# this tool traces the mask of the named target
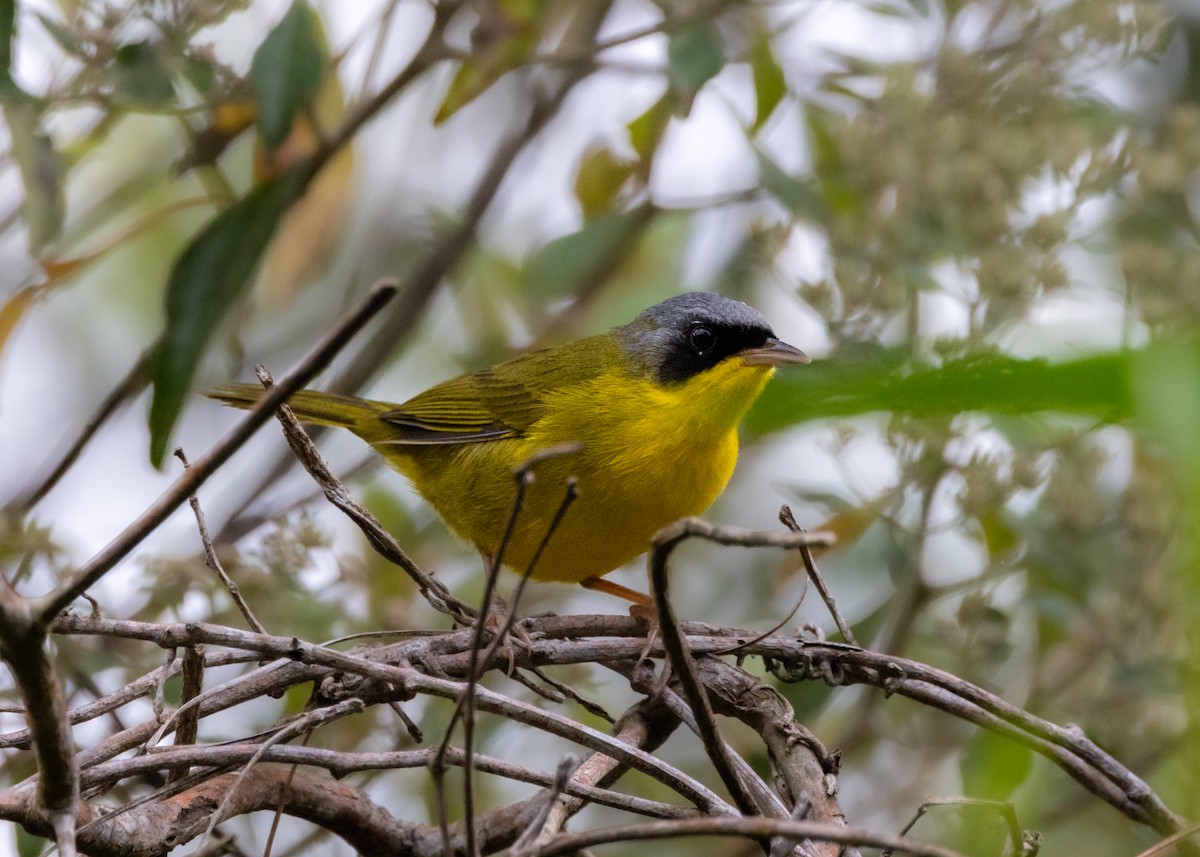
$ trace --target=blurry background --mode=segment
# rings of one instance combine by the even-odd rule
[[[485,0],[476,3],[165,0],[24,2],[1,22],[0,267],[0,551],[7,579],[31,595],[100,548],[179,475],[176,444],[195,459],[238,418],[195,393],[266,364],[279,376],[380,276],[400,279],[403,295],[324,377],[321,384],[399,402],[436,382],[533,346],[605,330],[679,290],[710,289],[750,302],[817,361],[781,374],[750,418],[740,468],[710,519],[769,530],[783,501],[806,527],[832,526],[842,543],[819,561],[861,642],[954,672],[1055,723],[1073,722],[1151,783],[1180,814],[1197,817],[1197,531],[1200,491],[1200,257],[1196,222],[1200,157],[1200,9],[1191,3],[886,0],[641,1]],[[928,794],[1012,799],[1022,825],[1042,831],[1048,853],[1131,854],[1157,840],[1023,749],[903,700],[812,683],[782,686],[804,723],[845,755],[840,798],[852,823],[896,831]],[[312,639],[437,621],[315,493],[269,428],[200,493],[232,575],[269,630]],[[194,521],[182,510],[93,591],[107,617],[241,622],[201,561]],[[680,614],[722,624],[769,628],[805,590],[792,559],[689,543],[676,560]],[[478,563],[403,483],[352,437],[328,434],[321,447],[416,559],[466,598],[479,595]],[[71,705],[119,686],[160,655],[60,639]],[[1000,853],[999,821],[980,810],[943,809],[914,832],[983,853]],[[551,584],[532,587],[524,610],[622,612],[610,598]],[[422,777],[381,776],[371,789],[399,817],[428,817]],[[118,405],[60,482],[36,489],[107,398]],[[336,724],[329,746],[393,748],[397,735],[358,720]],[[521,735],[484,726],[484,751],[554,761],[561,748],[523,747]],[[634,698],[625,685],[582,671],[571,679],[616,710]],[[663,752],[703,770],[702,751],[680,733]],[[834,631],[816,597],[808,597],[795,621]],[[28,754],[8,753],[1,776],[9,783],[31,773]],[[264,701],[264,722],[304,700]],[[645,589],[639,562],[612,579]]]

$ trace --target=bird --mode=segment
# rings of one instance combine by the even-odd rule
[[[603,577],[648,550],[655,532],[674,521],[703,513],[726,487],[738,457],[738,426],[778,367],[811,362],[803,351],[780,340],[761,313],[744,303],[714,293],[692,292],[669,297],[608,332],[524,353],[493,366],[448,380],[398,404],[312,390],[297,391],[286,402],[303,422],[350,429],[407,478],[455,534],[473,545],[488,563],[502,551],[504,565],[535,580],[575,583],[648,608],[651,598]],[[251,408],[264,392],[258,384],[228,384],[206,391],[209,396],[234,407]],[[539,460],[508,540],[502,544],[517,493],[516,470],[546,450],[564,451]],[[577,484],[578,494],[546,541],[547,530],[558,515],[568,479]]]

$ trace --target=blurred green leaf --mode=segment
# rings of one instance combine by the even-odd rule
[[[1000,355],[979,355],[951,361],[939,367],[910,365],[905,349],[879,349],[864,357],[841,356],[783,372],[771,383],[747,419],[748,430],[763,433],[809,420],[881,412],[925,416],[977,411],[1016,414],[1050,411],[1116,420],[1130,415],[1132,402],[1131,378],[1136,352],[1112,352],[1055,364],[1041,359],[1026,360]]]
[[[496,81],[500,76],[495,69],[487,68],[473,58],[468,58],[461,63],[452,80],[434,116],[434,125],[440,125],[480,95]]]
[[[992,800],[1007,800],[1028,776],[1032,767],[1032,753],[1028,748],[987,730],[981,729],[974,733],[965,748],[960,767],[965,794],[971,797]]]
[[[640,173],[647,177],[654,153],[670,120],[671,115],[668,95],[664,95],[649,108],[629,123],[627,127],[631,145],[639,157],[642,166]]]
[[[16,852],[19,857],[37,857],[45,852],[53,843],[43,838],[29,833],[20,825],[14,824],[13,826],[16,832]]]
[[[724,65],[725,58],[719,35],[713,22],[707,19],[699,19],[683,26],[672,34],[668,43],[668,78],[673,95],[675,112],[685,117],[690,111],[696,96],[705,83],[720,72]]]
[[[250,79],[257,93],[259,102],[259,130],[264,141],[271,149],[279,146],[289,135],[297,113],[312,102],[326,73],[328,61],[321,34],[320,21],[305,0],[294,0],[287,13],[257,48],[251,63]]]
[[[830,128],[830,117],[825,111],[811,105],[806,112],[806,121],[813,162],[812,170],[826,208],[835,213],[845,213],[854,211],[861,207],[859,193],[848,183],[840,144]]]
[[[11,81],[12,57],[12,44],[16,34],[16,5],[15,0],[0,0],[0,72],[7,80]]]
[[[786,83],[783,71],[773,53],[770,37],[764,33],[758,36],[751,48],[749,59],[753,76],[756,104],[756,113],[750,134],[756,133],[769,118],[786,94]]]
[[[760,149],[754,148],[759,170],[760,184],[792,213],[798,217],[816,221],[821,220],[825,214],[825,207],[820,195],[812,181],[799,179],[788,174]]]
[[[184,58],[183,75],[191,86],[202,96],[207,96],[212,93],[218,82],[217,74],[211,61],[204,57],[188,53]]]
[[[585,152],[576,175],[574,186],[575,196],[583,211],[585,218],[591,218],[609,211],[625,183],[635,170],[637,164],[619,157],[606,145]]]
[[[121,100],[148,107],[160,107],[174,101],[175,92],[170,71],[163,63],[163,54],[155,43],[145,40],[123,45],[117,49],[111,75],[111,81],[114,92]]]
[[[166,327],[152,367],[153,395],[149,417],[151,460],[156,467],[162,463],[173,428],[181,412],[195,371],[211,338],[229,310],[246,289],[283,214],[303,192],[311,176],[310,164],[303,162],[280,178],[260,184],[234,205],[217,216],[181,254],[170,272],[166,295]]]
[[[18,165],[25,191],[22,203],[22,214],[26,226],[30,251],[33,256],[39,256],[44,248],[60,236],[65,216],[65,198],[62,183],[62,162],[50,138],[42,126],[42,110],[33,101],[21,103],[10,103],[4,106],[4,115],[10,131],[12,157]]]
[[[507,73],[527,61],[536,48],[540,37],[540,26],[544,24],[545,0],[499,0],[495,3],[483,4],[479,7],[479,20],[471,35],[472,52],[460,65],[435,115],[434,124],[439,125],[482,94]]]
[[[539,298],[555,297],[570,293],[584,279],[607,260],[615,256],[624,245],[635,237],[640,220],[628,212],[617,212],[598,217],[586,223],[581,230],[561,237],[546,244],[527,266],[525,279],[530,295]]]

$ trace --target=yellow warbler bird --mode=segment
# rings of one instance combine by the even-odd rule
[[[489,558],[497,554],[516,494],[514,471],[541,450],[576,443],[579,451],[542,460],[502,558],[511,569],[525,572],[562,502],[566,479],[577,478],[580,498],[569,508],[531,573],[534,579],[577,583],[645,605],[647,596],[601,578],[647,550],[655,531],[679,518],[704,512],[724,489],[736,464],[738,425],[778,366],[810,362],[802,351],[777,339],[763,316],[746,304],[710,293],[692,293],[671,297],[610,332],[520,355],[495,366],[441,383],[401,404],[305,390],[287,400],[302,421],[351,429],[405,475],[455,532]],[[208,395],[234,406],[249,407],[264,393],[257,385],[239,384],[212,389]]]

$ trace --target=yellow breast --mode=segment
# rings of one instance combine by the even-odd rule
[[[542,449],[570,442],[582,443],[580,452],[539,463],[512,538],[505,551],[505,565],[524,573],[561,502],[568,477],[577,478],[579,495],[547,545],[532,574],[537,579],[576,582],[606,574],[647,550],[654,532],[678,518],[703,513],[723,490],[737,462],[737,426],[772,374],[770,366],[745,366],[739,358],[732,358],[681,383],[666,387],[616,371],[547,394],[544,415],[519,438],[458,446],[378,447],[456,531],[487,556],[495,555],[516,494],[512,471]]]

